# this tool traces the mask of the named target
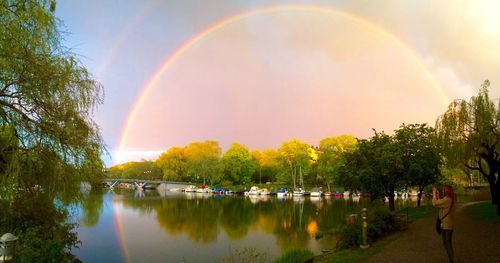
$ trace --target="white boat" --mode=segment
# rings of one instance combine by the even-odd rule
[[[322,192],[320,188],[315,187],[315,188],[312,189],[310,195],[312,197],[320,197],[322,194]]]
[[[196,193],[209,193],[209,189],[203,185],[201,186],[196,189]]]
[[[288,193],[288,191],[282,188],[279,190],[278,189],[277,196],[279,198],[284,198]]]
[[[259,187],[255,186],[252,186],[249,192],[248,191],[248,195],[258,195],[260,194],[260,190]]]
[[[344,199],[349,199],[350,195],[350,192],[348,191],[344,191],[343,195]]]
[[[197,189],[195,185],[190,185],[184,189],[184,192],[196,192]]]
[[[270,191],[266,188],[264,188],[260,190],[259,194],[262,195],[269,195],[270,193]]]
[[[302,188],[298,188],[293,191],[293,196],[302,196],[306,193],[305,192]]]

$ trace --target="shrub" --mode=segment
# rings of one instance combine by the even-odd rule
[[[373,242],[385,234],[401,229],[403,225],[401,221],[394,212],[389,211],[386,207],[375,207],[368,215],[368,228],[367,230],[368,242]],[[358,218],[350,222],[344,221],[339,230],[339,238],[336,245],[338,249],[353,247],[361,245],[362,225],[362,220]]]
[[[278,259],[273,262],[275,263],[302,263],[314,257],[314,253],[312,251],[305,249],[293,249],[288,251],[287,251],[281,255]]]
[[[361,242],[361,237],[362,231],[361,224],[361,220],[357,219],[351,222],[345,221],[344,221],[339,230],[339,238],[337,242],[336,247],[340,249],[345,248],[353,247],[355,246],[359,246]]]
[[[42,196],[39,195],[32,198],[25,196],[21,196],[10,202],[3,202],[2,206],[4,210],[0,222],[0,233],[10,232],[19,237],[17,249],[14,258],[15,262],[62,262],[69,261],[74,257],[68,251],[73,247],[78,246],[77,236],[74,224],[70,224],[66,222],[67,216],[66,212],[63,208],[59,208]]]

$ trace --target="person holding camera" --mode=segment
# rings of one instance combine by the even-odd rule
[[[448,256],[450,263],[453,263],[453,255],[452,236],[454,224],[454,214],[455,196],[453,192],[453,188],[449,185],[445,185],[443,190],[444,194],[444,198],[440,198],[440,192],[435,188],[432,189],[433,195],[432,204],[437,207],[440,208],[438,218],[438,225],[440,220],[441,234],[444,246]],[[439,226],[436,227],[439,228]]]

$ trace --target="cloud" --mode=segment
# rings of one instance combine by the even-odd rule
[[[426,0],[422,1],[376,1],[377,4],[369,4],[375,1],[358,1],[339,4],[339,7],[363,16],[383,26],[403,40],[416,51],[439,81],[450,97],[461,96],[469,96],[475,93],[485,79],[489,79],[494,87],[500,87],[500,17],[500,2],[488,0],[478,1],[439,1]],[[500,97],[500,88],[491,88],[492,97]]]

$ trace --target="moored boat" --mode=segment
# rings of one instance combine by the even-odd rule
[[[204,185],[199,186],[196,190],[196,193],[208,193],[209,191],[209,189]]]
[[[320,197],[322,194],[322,192],[320,188],[316,187],[314,189],[313,187],[310,193],[311,197]]]
[[[195,185],[188,185],[188,187],[184,188],[184,192],[196,192],[197,189]]]
[[[270,192],[267,188],[264,188],[260,189],[260,190],[259,194],[262,195],[269,195],[270,193]]]
[[[303,196],[305,193],[305,191],[301,188],[296,188],[293,192],[293,196]]]
[[[250,190],[249,192],[248,190],[248,195],[258,195],[260,194],[260,190],[259,187],[255,186],[252,186]]]
[[[283,198],[287,195],[288,191],[283,188],[282,188],[278,190],[277,195],[278,198]]]

